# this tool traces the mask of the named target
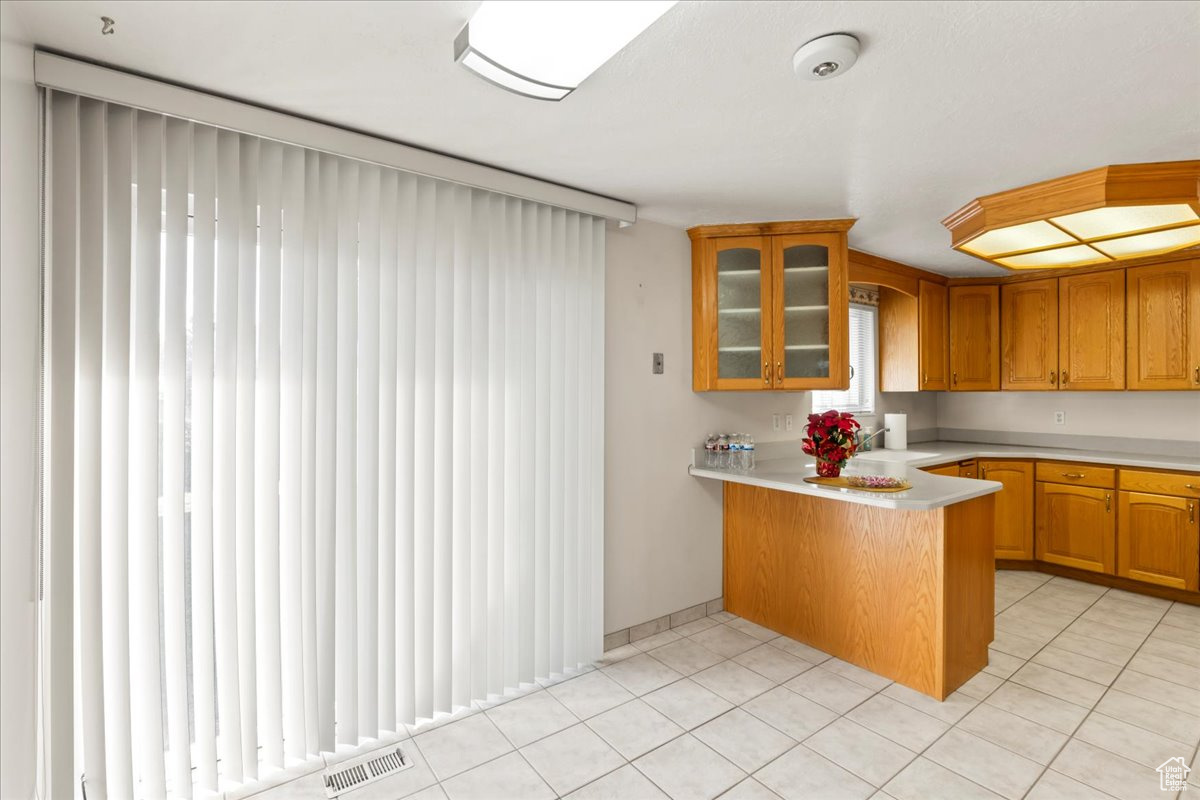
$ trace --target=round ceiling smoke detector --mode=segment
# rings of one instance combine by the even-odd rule
[[[839,33],[826,35],[807,42],[797,50],[793,57],[793,69],[799,77],[810,80],[827,80],[844,74],[855,64],[860,50],[860,41],[852,35]]]

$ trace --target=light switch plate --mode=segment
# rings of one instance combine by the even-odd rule
[[[793,415],[788,413],[785,417],[785,431],[791,431],[793,427]]]
[[[664,362],[663,353],[653,353],[652,362],[652,374],[664,374]]]

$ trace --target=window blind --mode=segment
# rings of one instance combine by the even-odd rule
[[[47,435],[51,546],[74,548],[78,766],[90,797],[191,797],[247,784],[336,749],[355,748],[416,721],[588,663],[600,655],[602,632],[604,222],[600,218],[113,104],[50,91],[48,100],[49,198]]]
[[[812,396],[812,406],[814,413],[832,409],[863,414],[874,414],[877,367],[877,325],[878,307],[870,305],[851,303],[849,307],[849,347],[851,367],[851,377],[848,389],[833,391],[813,391]]]

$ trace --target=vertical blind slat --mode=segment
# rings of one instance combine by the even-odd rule
[[[195,126],[193,133],[193,156],[191,180],[193,195],[192,280],[192,324],[191,535],[191,589],[193,697],[192,706],[196,755],[196,784],[199,789],[213,791],[217,790],[216,716],[213,560],[214,357],[216,208],[217,132],[205,126]]]
[[[191,146],[191,124],[175,119],[166,119],[164,165],[165,210],[164,283],[162,382],[162,543],[163,628],[165,635],[165,668],[169,749],[168,780],[176,797],[191,797],[192,770],[188,709],[186,600],[185,495],[185,406],[187,349],[188,215],[188,168]]]
[[[377,632],[377,712],[379,729],[387,731],[397,731],[396,650],[396,468],[399,451],[397,443],[397,316],[400,312],[397,295],[397,172],[385,169],[380,178],[380,279],[378,296],[373,299],[379,321],[379,388],[378,417],[379,433],[378,460],[379,490],[377,494],[377,571],[378,593],[375,601],[378,609]]]
[[[357,658],[359,735],[365,738],[376,738],[379,734],[378,705],[378,556],[379,438],[380,308],[380,226],[379,211],[380,193],[379,168],[363,165],[359,177],[359,236],[357,310],[358,317],[357,360],[357,499],[357,623],[359,634]]]
[[[102,556],[102,469],[103,303],[79,302],[76,341],[75,470],[79,631],[79,652],[82,717],[83,766],[89,782],[103,788],[106,784],[102,601],[103,595]],[[79,100],[79,171],[78,290],[80,298],[100,298],[103,294],[105,158],[106,107],[101,102]]]
[[[133,284],[130,414],[130,498],[131,682],[135,687],[133,724],[135,772],[141,792],[153,797],[165,795],[159,635],[160,610],[159,551],[159,470],[157,421],[159,417],[159,357],[163,118],[139,111],[136,116],[136,206]]]
[[[471,383],[470,296],[471,190],[461,186],[455,192],[453,251],[452,256],[453,269],[449,291],[454,312],[453,321],[450,391],[451,439],[447,444],[452,464],[450,503],[452,537],[450,555],[451,570],[450,657],[451,677],[450,702],[453,707],[470,705],[471,642],[470,637],[471,558],[470,539],[471,510],[470,497],[470,450],[473,426],[470,401]]]
[[[236,454],[238,282],[240,199],[240,157],[239,136],[222,130],[218,133],[217,172],[217,244],[214,337],[213,484],[214,529],[213,536],[214,624],[221,774],[224,781],[240,782],[244,780],[240,696],[237,602],[236,493],[237,478],[234,467]]]
[[[256,712],[263,764],[275,768],[283,767],[283,746],[280,618],[281,614],[280,480],[281,259],[282,215],[282,146],[275,142],[263,141],[259,153],[259,231],[257,335],[257,371],[255,383],[254,433],[255,439],[255,567],[254,586],[257,704]]]
[[[337,356],[336,433],[336,545],[337,549],[335,646],[337,743],[356,745],[359,736],[357,654],[358,628],[357,603],[357,534],[356,461],[357,296],[358,238],[357,227],[359,164],[343,159],[340,164],[337,200],[337,314],[336,337]]]
[[[303,760],[307,752],[303,637],[302,512],[302,430],[305,278],[304,272],[305,198],[305,153],[297,147],[285,147],[282,154],[282,220],[280,282],[281,302],[280,317],[279,456],[280,473],[279,496],[280,665],[281,721],[285,762]]]

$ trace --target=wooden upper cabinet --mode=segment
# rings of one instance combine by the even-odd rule
[[[1059,389],[1080,391],[1126,389],[1125,370],[1125,278],[1126,270],[1111,270],[1061,278],[1059,284]]]
[[[700,227],[688,230],[693,243],[693,385],[694,391],[835,389],[846,388],[849,382],[848,293],[846,232],[854,220],[824,220],[810,222],[772,223]]]
[[[1039,560],[1090,571],[1115,574],[1115,492],[1109,489],[1041,482],[1036,483],[1036,514],[1035,552]]]
[[[848,336],[849,290],[846,262],[845,234],[832,233],[779,235],[771,237],[773,276],[772,307],[774,388],[789,390],[847,388],[850,373]]]
[[[929,281],[920,280],[918,286],[917,310],[918,314],[919,390],[945,391],[949,388],[948,323],[948,303],[946,286]]]
[[[1200,389],[1200,258],[1164,264],[1131,268],[1127,272],[1127,325],[1128,337],[1127,360],[1128,389],[1156,390]]]
[[[995,497],[994,523],[995,555],[996,559],[1032,560],[1034,556],[1034,464],[1027,461],[994,461],[980,460],[978,464],[979,479],[1001,482],[1004,487]]]
[[[1122,491],[1119,495],[1119,517],[1117,561],[1117,574],[1124,577],[1191,591],[1200,589],[1200,516],[1200,499]]]
[[[1002,355],[1001,388],[1007,390],[1051,390],[1057,388],[1059,335],[1058,328],[1058,279],[1052,279],[1005,284],[1000,288],[1001,308],[1001,347]]]
[[[949,331],[950,391],[995,391],[1000,389],[999,326],[999,287],[995,285],[952,286],[949,290]]]

